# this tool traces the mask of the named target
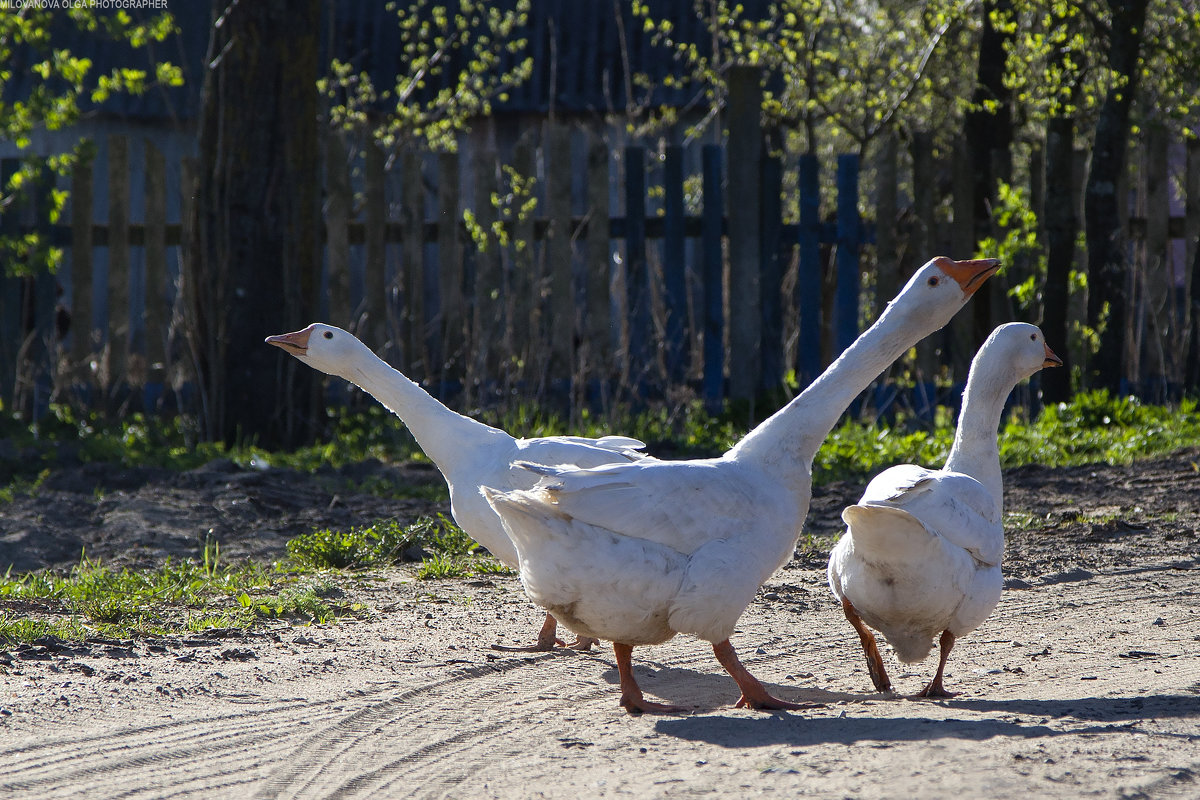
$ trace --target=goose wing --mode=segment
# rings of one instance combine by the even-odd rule
[[[902,465],[883,472],[870,483],[858,505],[866,507],[884,507],[903,511],[921,524],[926,530],[967,551],[981,564],[999,565],[1004,547],[1003,530],[997,504],[985,487],[972,477],[960,473],[926,469],[911,465]]]

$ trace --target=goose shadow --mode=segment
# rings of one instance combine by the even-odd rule
[[[1123,697],[1087,697],[1056,700],[1034,699],[1016,699],[996,700],[968,698],[947,701],[947,706],[982,712],[995,712],[1054,718],[1067,717],[1083,721],[1101,721],[1108,722],[1138,720],[1154,718],[1200,718],[1200,694],[1155,694]]]
[[[714,660],[714,671],[703,671],[687,667],[667,666],[656,662],[642,661],[634,664],[634,673],[640,687],[646,694],[697,713],[707,713],[724,709],[732,709],[741,694],[733,678],[718,665]],[[775,697],[793,702],[825,705],[840,702],[889,699],[889,695],[871,693],[863,694],[831,691],[802,685],[771,683],[763,680],[763,685]],[[615,667],[608,661],[601,677],[614,687],[619,686],[619,676]],[[812,676],[804,674],[804,680]]]
[[[1056,701],[1019,700],[1007,701],[968,700],[939,702],[947,707],[982,712],[995,712],[1057,718],[1068,717],[1095,724],[1063,730],[1054,729],[1042,722],[1028,724],[1002,719],[935,719],[918,716],[889,717],[861,716],[832,718],[780,713],[753,716],[722,714],[656,720],[655,732],[685,740],[702,742],[722,747],[739,748],[775,745],[812,746],[823,744],[853,744],[863,741],[898,743],[939,739],[982,741],[997,737],[1024,739],[1054,738],[1059,736],[1128,734],[1141,719],[1200,716],[1200,697],[1185,695],[1155,695],[1135,697],[1090,698]]]

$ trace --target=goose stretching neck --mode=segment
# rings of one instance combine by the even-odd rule
[[[316,370],[350,381],[374,397],[406,425],[421,448],[439,469],[449,488],[452,515],[458,525],[502,563],[515,570],[519,568],[518,552],[506,534],[499,518],[479,493],[482,485],[512,490],[533,488],[537,477],[511,465],[521,459],[586,467],[645,460],[643,442],[619,435],[594,438],[559,436],[520,439],[449,409],[399,371],[388,365],[350,332],[317,322],[297,332],[267,337],[265,341],[280,348]],[[556,621],[548,614],[539,633],[537,643],[530,650],[550,650],[556,643]],[[574,646],[586,650],[591,641],[581,639]]]
[[[671,709],[644,699],[630,667],[631,647],[662,642],[679,633],[689,633],[713,644],[714,655],[742,690],[738,706],[792,709],[804,706],[774,697],[741,663],[729,640],[738,619],[762,583],[791,557],[809,507],[812,457],[843,411],[877,374],[919,340],[946,324],[999,265],[996,260],[956,261],[939,256],[920,268],[872,327],[861,335],[816,382],[719,458],[669,462],[650,460],[582,469],[524,460],[520,465],[543,478],[533,490],[506,491],[499,487],[484,488],[485,496],[501,518],[520,556],[522,582],[529,597],[578,634],[612,640],[621,680],[621,705],[632,712]]]

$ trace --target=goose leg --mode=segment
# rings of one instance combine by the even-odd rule
[[[527,646],[520,646],[516,647],[493,644],[492,649],[508,652],[544,652],[551,651],[556,646],[563,646],[564,642],[556,637],[557,621],[552,615],[547,614],[544,622],[540,630],[535,644]]]
[[[719,662],[733,678],[741,690],[742,694],[735,707],[748,707],[756,709],[764,709],[795,710],[818,707],[813,704],[798,704],[773,697],[765,688],[742,664],[730,642],[727,639],[713,645],[714,654]]]
[[[948,657],[956,638],[949,630],[942,632],[939,642],[939,663],[934,678],[917,696],[921,697],[944,698],[954,697],[958,693],[953,693],[946,690],[943,685],[943,673]]]
[[[873,634],[862,620],[855,608],[847,598],[843,597],[842,602],[843,611],[847,619],[858,634],[866,657],[869,674],[877,691],[891,691],[890,679],[887,674]]]
[[[614,641],[613,646],[620,680],[621,694],[620,704],[630,715],[645,712],[682,712],[688,710],[682,707],[652,702],[644,699],[641,691],[633,675],[631,662],[632,646]]]

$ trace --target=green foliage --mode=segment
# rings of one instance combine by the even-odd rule
[[[65,18],[76,28],[97,38],[126,43],[133,48],[144,48],[152,42],[161,42],[175,30],[173,18],[167,12],[136,23],[125,10],[114,12],[88,7],[86,3],[63,3],[64,9],[39,8],[33,3],[16,5],[8,2],[0,12],[0,66],[0,139],[13,143],[21,152],[30,149],[34,130],[58,131],[75,124],[80,117],[80,98],[99,104],[116,92],[139,94],[154,85],[181,85],[182,71],[168,62],[157,63],[154,76],[142,70],[116,66],[108,75],[97,74],[91,60],[62,47],[52,34],[52,19]],[[0,189],[0,213],[31,200],[36,188],[38,197],[37,216],[52,223],[58,220],[67,194],[52,187],[51,174],[65,174],[78,159],[89,157],[87,145],[79,145],[70,153],[59,153],[46,158],[36,153],[24,158],[21,167]],[[58,267],[62,253],[37,232],[0,237],[0,259],[10,274],[26,274]],[[29,92],[23,97],[6,90],[15,77],[10,65],[30,61],[26,77]]]
[[[865,2],[855,4],[852,10],[838,0],[778,0],[765,21],[747,19],[741,5],[723,0],[695,0],[696,14],[706,22],[710,35],[704,46],[678,38],[670,21],[651,18],[648,4],[635,2],[633,10],[657,41],[672,50],[685,70],[679,84],[693,82],[701,87],[706,105],[716,110],[725,105],[725,76],[731,65],[759,65],[780,76],[778,91],[766,91],[762,107],[767,123],[802,134],[804,148],[815,153],[823,142],[839,149],[851,143],[860,150],[883,131],[902,126],[905,120],[921,120],[912,128],[934,129],[956,108],[946,97],[969,97],[973,72],[954,56],[963,43],[961,34],[973,28],[972,4],[954,0],[928,0],[922,3]]]
[[[993,213],[994,222],[1002,234],[1000,238],[988,237],[979,242],[977,252],[999,258],[1011,275],[1015,274],[1019,279],[1009,290],[1009,295],[1024,319],[1037,322],[1041,315],[1043,289],[1047,273],[1046,253],[1040,238],[1040,228],[1038,218],[1031,207],[1027,191],[1001,181],[998,185],[997,206]],[[1083,320],[1073,317],[1069,323],[1069,341],[1067,346],[1071,352],[1092,356],[1098,351],[1099,333]],[[1070,269],[1068,277],[1070,302],[1081,305],[1086,302],[1087,276],[1085,272]],[[1082,230],[1079,234],[1082,249],[1084,235]]]
[[[428,0],[402,0],[388,3],[388,9],[396,14],[405,68],[391,87],[375,87],[366,71],[336,59],[331,63],[330,76],[320,81],[319,90],[331,99],[330,120],[335,127],[348,131],[368,130],[383,149],[391,152],[416,141],[438,151],[455,152],[458,134],[466,130],[469,119],[490,114],[492,100],[505,98],[507,91],[527,80],[532,70],[532,58],[519,59],[511,68],[502,68],[503,55],[521,53],[527,41],[518,34],[527,22],[530,0],[519,0],[511,11],[502,11],[481,0],[455,0],[449,3],[435,3]],[[387,110],[383,123],[376,124],[369,115],[380,106]]]

